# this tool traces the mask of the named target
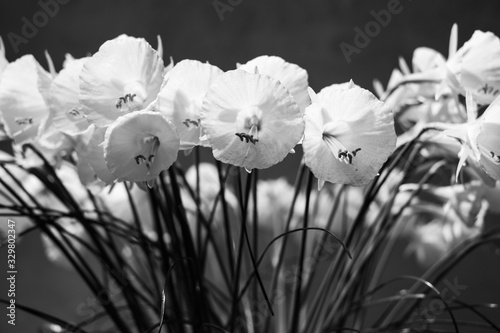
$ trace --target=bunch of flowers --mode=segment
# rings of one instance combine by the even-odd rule
[[[48,72],[30,54],[8,63],[0,40],[0,116],[5,134],[13,144],[9,152],[0,152],[0,214],[17,220],[20,236],[39,229],[47,254],[52,260],[78,272],[91,291],[100,297],[101,314],[75,322],[19,304],[19,308],[47,319],[47,331],[58,332],[335,332],[413,332],[428,327],[459,331],[459,327],[476,325],[500,332],[500,328],[478,310],[492,305],[443,302],[442,320],[412,316],[425,302],[443,298],[436,287],[453,267],[475,249],[500,240],[500,228],[484,229],[485,216],[500,207],[500,38],[489,32],[478,31],[457,51],[457,26],[452,29],[448,59],[428,47],[415,49],[411,68],[401,59],[386,88],[375,80],[375,95],[351,81],[326,87],[316,93],[309,87],[307,71],[276,56],[260,56],[225,72],[212,64],[187,59],[165,66],[160,38],[157,51],[146,40],[123,35],[104,43],[94,55],[76,60],[68,54],[59,73],[47,53]],[[409,250],[427,270],[423,276],[403,276],[384,281],[384,271],[400,238],[410,240]],[[259,180],[259,170],[275,166],[290,169],[283,160],[296,149],[303,155],[293,187],[286,179]],[[408,288],[395,295],[381,297],[383,288],[404,279]],[[463,322],[454,313],[464,309],[479,315],[480,323]],[[116,281],[122,293],[103,299],[109,281]],[[385,309],[375,320],[368,315],[374,304]],[[189,168],[178,158],[180,153],[194,161]],[[208,163],[200,161],[203,151],[213,156]]]

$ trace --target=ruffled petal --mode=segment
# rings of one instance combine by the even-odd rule
[[[250,73],[255,73],[255,68],[258,68],[258,73],[268,75],[277,79],[285,86],[292,95],[296,102],[298,104],[302,114],[303,114],[306,107],[311,104],[307,89],[308,89],[308,76],[307,71],[295,64],[289,63],[277,56],[259,56],[240,66],[239,68]]]
[[[278,80],[266,75],[253,74],[240,70],[233,70],[218,77],[211,86],[204,101],[201,114],[201,123],[206,133],[215,158],[223,162],[248,169],[246,170],[267,168],[283,160],[290,151],[299,141],[303,135],[304,125],[298,105],[284,86]]]
[[[200,139],[204,134],[199,123],[201,108],[203,100],[210,86],[214,79],[224,73],[218,67],[205,63],[194,60],[183,60],[175,65],[175,66],[169,73],[169,77],[158,96],[157,109],[169,119],[175,126],[181,141],[181,149],[190,149],[198,145],[203,145]]]

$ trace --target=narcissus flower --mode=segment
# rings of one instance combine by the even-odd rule
[[[115,177],[120,181],[149,182],[153,180],[164,170],[168,169],[177,158],[177,153],[179,149],[179,138],[172,123],[158,112],[145,110],[131,113],[121,117],[107,129],[104,142],[104,155],[108,168]]]
[[[266,75],[253,74],[240,70],[233,70],[219,76],[211,86],[204,100],[201,115],[201,123],[206,133],[209,143],[213,150],[214,157],[220,161],[245,168],[249,171],[255,168],[260,169],[269,167],[283,160],[290,151],[302,137],[304,128],[303,120],[298,106],[292,96],[278,80]]]
[[[164,67],[162,60],[156,51],[143,39],[123,35],[107,42],[100,47],[99,51],[90,58],[84,65],[80,77],[80,102],[87,117],[98,126],[108,126],[119,117],[130,112],[142,110],[155,100],[162,84]]]
[[[467,92],[466,96],[468,121],[467,123],[457,125],[455,128],[444,131],[443,133],[448,136],[457,139],[461,144],[461,150],[459,153],[460,161],[457,169],[456,178],[458,179],[459,174],[467,159],[477,164],[491,177],[496,180],[500,180],[500,96],[486,109],[481,117],[477,118],[477,106],[474,101],[471,92]]]
[[[368,91],[351,83],[329,86],[320,91],[317,95],[311,92],[312,105],[305,109],[305,128],[303,145],[305,162],[319,181],[320,188],[324,181],[360,186],[365,185],[375,177],[385,161],[395,149],[396,139],[392,111]]]
[[[52,81],[48,90],[42,92],[45,98],[50,111],[49,120],[54,128],[69,135],[73,135],[80,134],[89,127],[89,123],[83,113],[80,109],[79,100],[80,81],[79,77],[84,64],[89,58],[82,58],[80,59],[74,59],[65,62],[65,66]]]
[[[218,67],[205,63],[194,60],[183,60],[175,65],[168,75],[168,79],[162,89],[158,96],[157,107],[158,111],[165,115],[176,127],[179,136],[181,141],[181,149],[190,149],[198,145],[203,145],[199,138],[204,135],[200,123],[200,114],[203,100],[210,86],[214,79],[223,73]]]
[[[308,93],[308,76],[307,71],[295,64],[289,63],[277,56],[259,56],[238,67],[238,68],[246,71],[250,73],[255,73],[256,67],[258,73],[268,75],[279,80],[288,90],[292,95],[299,106],[301,112],[303,115],[305,109],[311,102]]]
[[[47,84],[51,82],[51,77],[49,73],[44,70],[32,55],[26,55],[7,65],[4,70],[0,82],[0,110],[6,129],[7,134],[13,138],[16,143],[22,143],[33,139],[38,135],[38,131],[41,123],[48,117],[49,111],[44,99],[39,90],[39,83]]]
[[[454,53],[451,45],[450,49],[451,53],[447,62],[449,72],[447,76],[448,82],[452,88],[464,95],[466,91],[470,90],[475,100],[480,104],[490,104],[500,93],[500,39],[494,34],[490,32],[485,32],[477,30],[473,34],[471,38],[460,49]],[[457,34],[455,25],[452,34]],[[456,35],[451,37],[452,41],[457,39]]]

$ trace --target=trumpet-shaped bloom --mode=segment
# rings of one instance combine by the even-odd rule
[[[45,98],[50,111],[49,120],[55,129],[70,135],[80,134],[89,127],[89,123],[81,110],[79,101],[80,81],[79,77],[84,64],[89,58],[82,58],[64,62],[65,66],[52,81],[48,90],[42,92]]]
[[[148,182],[154,180],[160,173],[160,172],[169,168],[177,158],[177,153],[179,149],[179,138],[173,125],[161,114],[157,112],[144,110],[145,111],[134,112],[121,117],[106,130],[104,145],[104,155],[108,168],[115,177],[120,181]]]
[[[447,64],[448,69],[452,75],[448,74],[448,83],[456,90],[465,95],[465,91],[471,91],[475,100],[480,104],[490,104],[500,93],[500,39],[494,34],[490,32],[475,31],[472,36],[456,53],[450,54]],[[456,36],[452,36],[452,40],[456,39]],[[456,33],[456,28],[452,33]]]
[[[318,179],[320,188],[324,181],[360,186],[365,185],[375,177],[383,164],[395,149],[396,137],[393,118],[391,110],[368,91],[351,83],[329,86],[320,91],[317,96],[312,92],[312,104],[306,109],[305,118],[305,129],[303,145],[305,160],[306,164]]]
[[[218,77],[211,86],[204,100],[201,115],[201,123],[206,133],[215,158],[223,162],[238,166],[244,167],[248,170],[256,168],[261,169],[269,167],[283,160],[290,151],[302,137],[304,128],[303,120],[298,106],[292,96],[279,81],[266,75],[253,74],[240,70],[232,70]]]
[[[305,109],[311,102],[308,93],[308,76],[307,71],[295,64],[289,63],[277,56],[259,56],[238,67],[238,68],[254,74],[257,67],[257,73],[268,75],[279,80],[289,91],[299,106],[302,114],[304,114]]]
[[[162,84],[164,67],[163,62],[156,51],[143,39],[123,35],[107,42],[101,46],[98,52],[85,62],[80,77],[80,102],[87,117],[98,126],[108,126],[119,117],[130,112],[142,110],[155,100]]]
[[[214,79],[223,73],[218,67],[205,63],[194,60],[183,60],[175,65],[168,75],[168,79],[159,94],[157,104],[158,111],[165,115],[176,127],[179,136],[181,141],[181,149],[190,149],[198,145],[203,145],[200,139],[204,134],[200,124],[200,114],[203,100],[210,86]]]
[[[0,81],[0,109],[7,134],[13,138],[16,143],[22,143],[31,140],[37,136],[40,125],[48,117],[49,111],[43,97],[39,90],[39,83],[46,85],[51,81],[50,74],[45,71],[31,55],[26,55],[7,65],[5,68]]]

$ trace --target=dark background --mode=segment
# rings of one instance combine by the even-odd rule
[[[307,69],[311,88],[318,90],[327,85],[352,79],[358,84],[370,90],[373,78],[380,78],[385,84],[400,55],[410,62],[413,50],[420,46],[429,46],[447,55],[449,34],[452,24],[456,22],[459,26],[459,45],[466,41],[476,29],[493,32],[500,36],[500,2],[496,0],[484,1],[431,1],[401,0],[402,12],[392,16],[390,24],[382,29],[359,54],[353,54],[350,64],[346,61],[339,46],[341,42],[353,44],[355,26],[364,30],[365,25],[373,19],[369,11],[387,9],[388,0],[288,1],[254,0],[232,1],[242,3],[223,13],[223,21],[215,9],[213,0],[177,0],[173,1],[145,0],[140,1],[94,0],[73,0],[59,7],[58,12],[24,44],[20,44],[17,54],[8,37],[9,32],[22,36],[23,17],[31,22],[41,7],[37,1],[17,0],[0,2],[0,33],[6,46],[8,60],[12,61],[25,54],[33,54],[46,67],[43,52],[48,50],[59,70],[66,52],[77,58],[96,52],[102,43],[123,33],[145,38],[156,48],[156,35],[161,35],[164,45],[164,58],[173,57],[174,61],[190,58],[209,62],[225,70],[234,68],[236,62],[245,62],[261,54],[276,55]],[[79,321],[75,308],[90,296],[75,273],[55,266],[44,257],[38,235],[34,233],[18,244],[17,259],[20,269],[17,282],[17,301],[67,319]],[[450,281],[455,277],[469,286],[460,299],[471,302],[500,302],[500,269],[499,258],[490,249],[478,252],[469,258],[464,265],[450,273]],[[18,310],[16,328],[6,325],[4,310],[0,310],[0,332],[34,332],[40,321]],[[417,274],[422,272],[410,257],[396,262],[386,274]],[[269,171],[269,175],[276,176],[287,172],[287,162]],[[7,298],[3,274],[1,273],[0,298]],[[3,248],[0,252],[0,266],[5,272],[6,252]],[[489,315],[499,317],[499,312],[488,310]],[[401,243],[397,253],[401,253],[406,245]],[[291,156],[289,160],[296,161],[300,156]]]

